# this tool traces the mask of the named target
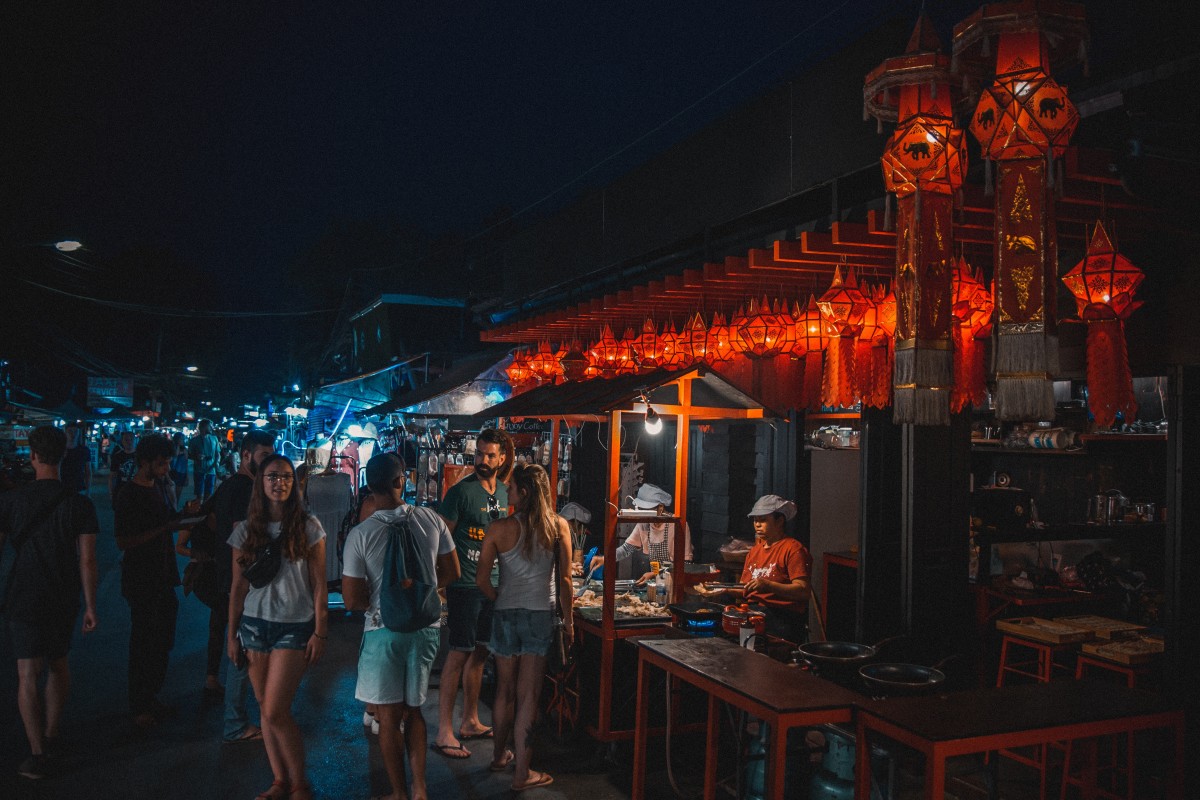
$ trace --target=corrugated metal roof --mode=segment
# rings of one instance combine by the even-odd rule
[[[704,408],[721,409],[763,409],[767,416],[781,416],[704,366],[695,366],[681,370],[658,370],[648,373],[539,386],[476,414],[473,418],[480,421],[506,417],[534,417],[603,416],[614,410],[630,410],[644,392],[654,404],[677,405],[679,401],[677,381],[687,376],[695,375],[692,384],[692,404],[696,418],[704,418]]]

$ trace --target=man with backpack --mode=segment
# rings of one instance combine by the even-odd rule
[[[421,707],[426,698],[431,668],[440,644],[440,619],[430,614],[429,581],[442,589],[458,578],[461,571],[454,541],[444,522],[434,510],[404,504],[406,474],[404,461],[394,453],[380,453],[371,458],[366,467],[366,479],[376,504],[376,512],[350,531],[344,546],[342,590],[346,609],[365,611],[364,636],[360,650],[356,700],[375,705],[380,727],[380,749],[395,796],[406,797],[404,755],[407,750],[413,780],[407,796],[417,800],[427,799],[425,775],[427,730]],[[406,612],[404,604],[415,591],[421,596]]]
[[[194,462],[193,471],[195,498],[204,503],[212,494],[215,487],[216,475],[221,453],[221,446],[217,438],[211,431],[211,422],[206,419],[199,422],[197,432],[188,445],[189,456]]]

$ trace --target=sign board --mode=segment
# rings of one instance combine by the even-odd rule
[[[131,407],[133,402],[133,383],[131,379],[88,377],[87,406],[94,408]]]

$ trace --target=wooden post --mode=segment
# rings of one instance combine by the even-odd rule
[[[560,422],[558,418],[553,418],[551,430],[551,456],[549,476],[550,487],[555,500],[555,507],[557,511],[558,495],[558,478],[560,469],[559,456],[560,449],[559,445],[560,429]]]
[[[690,378],[678,381],[678,398],[681,411],[676,418],[676,465],[674,503],[675,514],[679,521],[674,530],[673,553],[673,563],[672,590],[668,600],[673,603],[681,603],[684,597],[685,555],[685,541],[687,500],[689,432],[692,382]]]

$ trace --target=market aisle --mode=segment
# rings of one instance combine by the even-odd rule
[[[261,743],[220,745],[221,707],[202,703],[208,610],[192,597],[181,601],[176,642],[162,699],[180,712],[149,735],[135,732],[126,712],[126,650],[129,627],[128,609],[120,593],[119,552],[112,537],[112,515],[104,475],[96,478],[92,496],[100,515],[98,631],[85,638],[77,633],[70,658],[74,684],[62,727],[63,753],[60,776],[33,783],[15,776],[16,767],[27,751],[15,703],[15,667],[5,635],[0,652],[0,797],[111,800],[132,798],[225,799],[248,800],[271,783],[271,775]],[[330,626],[331,641],[324,661],[307,674],[294,706],[306,739],[310,777],[319,798],[366,798],[384,791],[387,784],[376,741],[361,726],[362,708],[352,699],[362,619],[333,611]],[[553,744],[540,745],[535,765],[556,777],[553,786],[525,793],[530,799],[587,797],[591,800],[628,798],[629,764],[617,766],[592,758],[598,749],[585,741],[578,749],[552,751]],[[473,747],[472,758],[455,762],[429,752],[428,773],[431,797],[482,800],[509,796],[510,774],[494,775],[487,771],[491,747]],[[436,724],[437,692],[433,689],[425,707],[426,721]]]

